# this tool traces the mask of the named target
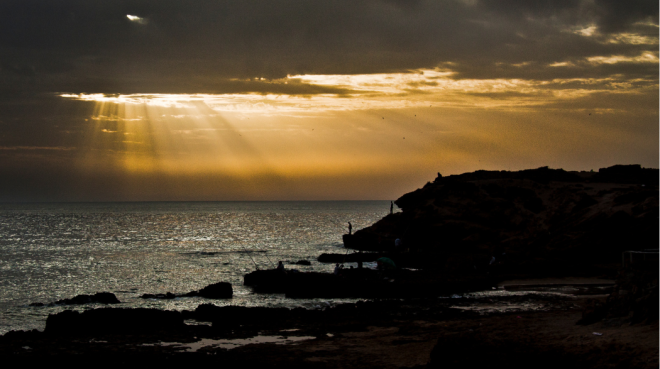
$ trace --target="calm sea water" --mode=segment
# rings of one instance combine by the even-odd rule
[[[389,212],[389,201],[336,201],[332,202],[209,202],[26,204],[0,204],[0,334],[19,329],[44,329],[47,315],[67,309],[81,310],[100,307],[96,305],[45,307],[30,307],[30,303],[39,302],[48,303],[82,294],[111,291],[122,301],[121,307],[151,307],[172,310],[195,309],[199,304],[211,302],[217,305],[306,307],[317,308],[328,304],[355,300],[287,299],[281,294],[255,294],[242,285],[243,275],[256,269],[274,268],[277,261],[282,260],[286,267],[306,271],[332,271],[332,265],[319,264],[315,259],[322,253],[344,253],[341,237],[347,230],[347,222],[351,221],[355,230],[371,225]],[[208,301],[201,298],[178,298],[174,300],[152,300],[138,298],[145,293],[185,293],[221,281],[230,282],[234,289],[234,299]],[[310,260],[311,266],[292,265],[297,260]]]

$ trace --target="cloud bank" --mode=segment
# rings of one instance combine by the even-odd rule
[[[395,73],[418,69],[442,67],[456,71],[455,78],[516,78],[545,80],[582,77],[599,78],[617,74],[630,78],[657,77],[657,65],[635,63],[633,59],[650,52],[657,57],[658,23],[658,2],[637,0],[625,2],[611,0],[501,1],[474,0],[418,1],[373,0],[312,2],[284,0],[197,1],[193,3],[170,0],[93,2],[78,0],[47,2],[31,0],[7,0],[0,3],[0,80],[5,91],[103,92],[108,93],[218,93],[244,92],[281,93],[282,85],[257,82],[284,78],[288,75]],[[304,83],[289,87],[285,93],[322,94]],[[622,62],[610,64],[583,63],[590,58],[605,58],[620,57]]]

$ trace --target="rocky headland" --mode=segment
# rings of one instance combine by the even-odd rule
[[[344,237],[344,246],[358,250],[388,252],[398,264],[421,268],[440,270],[451,276],[469,274],[476,270],[488,268],[497,270],[501,278],[530,278],[556,276],[616,275],[624,250],[658,249],[658,170],[642,168],[638,165],[617,165],[594,172],[570,172],[559,169],[541,168],[514,172],[504,171],[481,171],[436,178],[418,190],[403,195],[394,202],[403,211],[390,214],[371,226]],[[395,247],[396,238],[401,244]]]

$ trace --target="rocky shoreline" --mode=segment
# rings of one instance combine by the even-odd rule
[[[213,298],[231,299],[232,285],[220,282],[186,294],[143,294],[143,298],[167,299],[195,296],[210,299],[192,311],[165,311],[153,309],[96,308],[81,312],[67,311],[49,316],[44,331],[10,332],[0,338],[0,357],[29,364],[68,365],[207,364],[229,366],[385,368],[488,367],[504,365],[514,368],[533,367],[652,368],[658,365],[658,253],[649,252],[652,258],[621,264],[621,254],[626,250],[646,255],[644,249],[658,246],[658,171],[634,166],[616,166],[591,173],[544,169],[515,172],[478,172],[439,178],[418,190],[400,197],[395,203],[404,211],[389,215],[372,226],[343,237],[347,248],[371,252],[319,256],[320,263],[371,262],[385,256],[396,262],[397,270],[343,269],[336,274],[273,270],[261,270],[245,275],[243,282],[257,293],[284,293],[289,298],[361,298],[370,300],[315,310],[212,305]],[[102,293],[57,301],[53,304],[120,303],[114,296]],[[590,277],[593,281],[577,289],[570,280],[562,285],[545,283],[549,277]],[[503,287],[502,280],[543,278],[522,288]],[[601,278],[616,279],[615,285]]]
[[[335,367],[362,368],[443,367],[454,368],[477,365],[505,365],[520,368],[534,364],[543,367],[611,367],[648,368],[657,367],[658,327],[657,319],[631,325],[627,317],[601,320],[587,325],[576,324],[585,314],[585,308],[594,300],[606,305],[607,295],[579,295],[533,292],[516,295],[475,293],[458,298],[440,299],[436,298],[377,300],[340,305],[322,310],[225,307],[203,304],[193,311],[176,312],[151,309],[130,309],[106,308],[89,310],[81,313],[67,311],[50,317],[44,332],[10,332],[0,338],[0,357],[33,364],[95,365],[190,364],[210,364],[227,366],[262,365],[270,367]]]

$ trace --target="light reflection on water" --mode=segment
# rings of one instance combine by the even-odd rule
[[[145,293],[185,293],[221,281],[230,282],[234,289],[234,299],[211,301],[217,305],[307,307],[321,306],[325,299],[290,300],[281,295],[256,295],[242,285],[243,275],[255,270],[255,265],[261,269],[273,268],[278,260],[284,260],[286,268],[304,271],[331,271],[334,266],[317,263],[316,258],[322,253],[341,252],[341,235],[346,232],[347,221],[351,221],[355,229],[367,227],[389,212],[389,201],[342,202],[248,202],[158,203],[38,204],[0,204],[0,335],[12,329],[44,329],[46,315],[68,309],[82,310],[102,306],[30,307],[30,303],[38,302],[47,303],[81,294],[92,294],[105,291],[115,293],[124,307],[150,307],[175,310],[192,309],[208,300],[200,298],[180,298],[173,300],[146,300],[138,297]],[[312,261],[311,267],[288,264],[300,260]],[[355,300],[345,299],[334,302],[346,302]]]
[[[256,335],[258,336],[241,339],[201,339],[195,342],[190,343],[172,342],[161,342],[157,344],[143,344],[143,346],[169,346],[183,349],[188,352],[196,352],[203,348],[213,348],[215,347],[227,349],[231,349],[251,344],[263,344],[267,343],[280,344],[290,344],[307,340],[315,339],[317,337],[311,336],[282,336]]]

